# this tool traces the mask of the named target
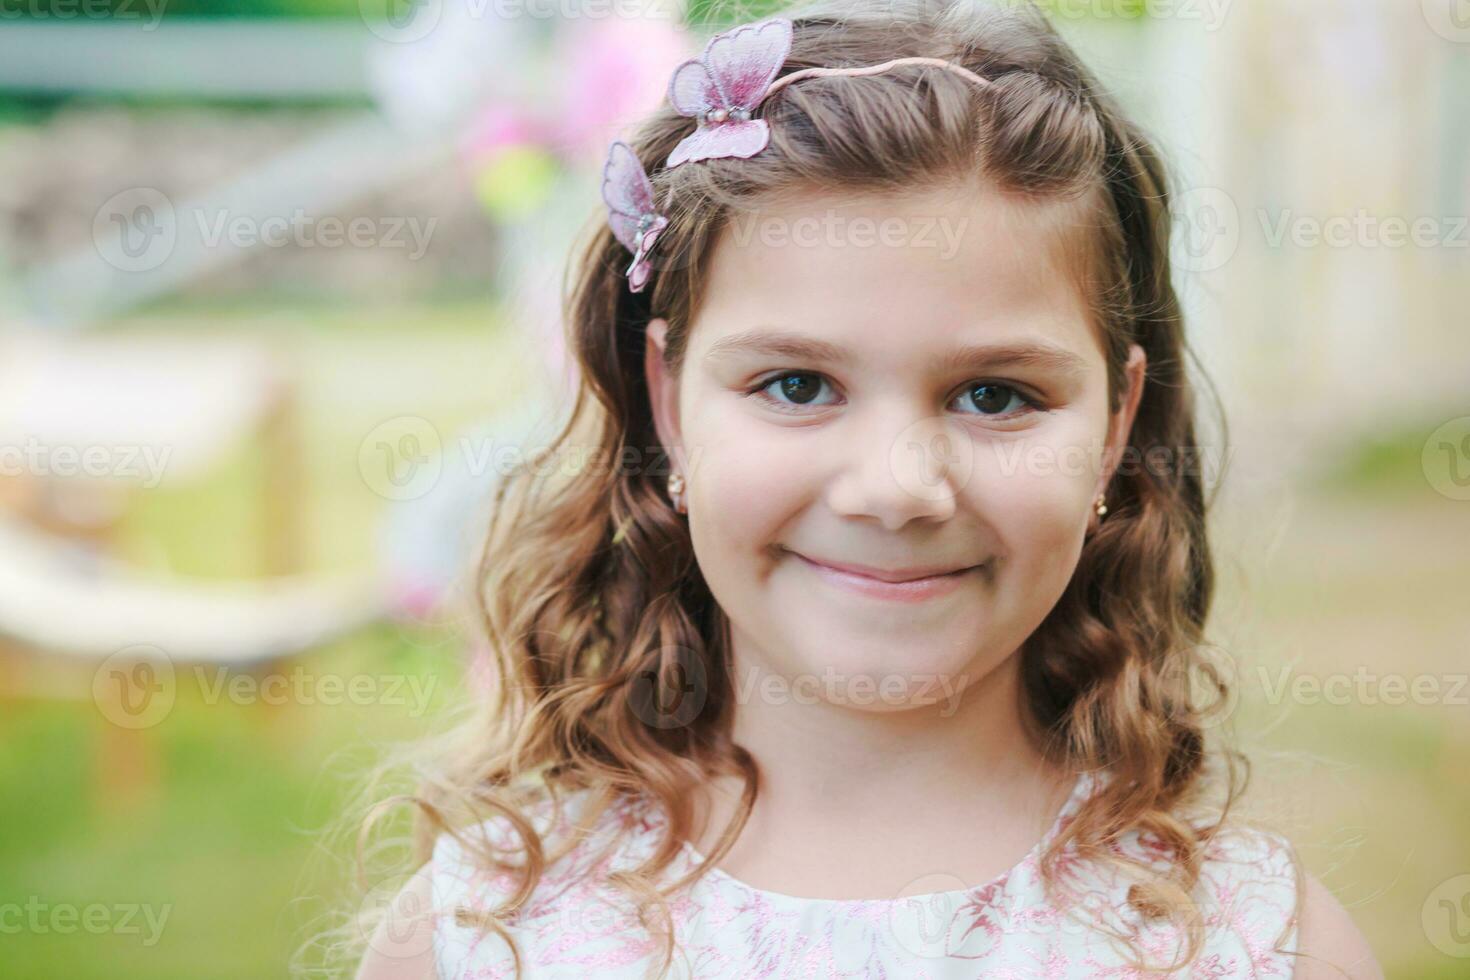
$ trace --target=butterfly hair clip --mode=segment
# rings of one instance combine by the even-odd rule
[[[766,98],[793,82],[812,77],[865,76],[881,74],[903,65],[931,66],[949,71],[987,90],[993,83],[962,65],[934,57],[908,56],[869,66],[805,68],[776,78],[792,47],[793,23],[778,17],[732,29],[711,38],[700,57],[680,64],[675,70],[668,89],[669,100],[679,114],[697,119],[696,130],[678,142],[665,161],[668,170],[688,162],[730,157],[751,158],[769,146],[770,132],[767,121],[752,116]],[[627,271],[631,292],[641,292],[652,273],[648,256],[668,220],[655,209],[652,186],[636,154],[626,143],[614,142],[604,169],[602,192],[614,234],[634,255]]]
[[[634,254],[627,273],[631,292],[641,292],[651,275],[651,264],[648,257],[659,235],[668,224],[668,219],[656,210],[652,185],[638,157],[626,143],[616,140],[612,145],[603,172],[602,195],[608,209],[608,220],[615,237]]]
[[[698,123],[696,130],[676,145],[665,163],[670,169],[686,162],[725,157],[750,158],[768,146],[770,132],[767,122],[752,117],[789,54],[792,45],[793,29],[790,19],[774,18],[741,26],[710,38],[701,57],[681,63],[674,71],[668,90],[669,101],[680,115],[695,117]]]

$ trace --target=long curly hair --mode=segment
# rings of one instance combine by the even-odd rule
[[[1195,361],[1188,347],[1170,269],[1171,197],[1165,163],[1152,141],[1124,114],[1035,7],[938,0],[843,0],[790,8],[795,38],[782,74],[808,67],[867,65],[909,55],[951,59],[991,81],[984,90],[949,73],[909,65],[874,77],[809,78],[773,94],[759,109],[771,128],[770,146],[757,156],[659,169],[692,124],[666,104],[640,124],[628,142],[646,168],[669,224],[658,240],[649,288],[632,294],[624,274],[630,257],[598,215],[573,259],[565,312],[568,346],[581,376],[569,417],[544,453],[560,458],[573,446],[601,464],[571,470],[530,460],[499,483],[474,591],[490,652],[494,688],[447,741],[436,741],[407,798],[416,809],[416,860],[426,860],[439,833],[460,835],[474,822],[499,819],[520,841],[515,861],[466,834],[460,842],[483,864],[514,876],[503,904],[477,920],[516,946],[505,925],[534,892],[546,868],[580,842],[544,839],[527,808],[575,790],[591,790],[578,829],[589,829],[609,805],[646,794],[668,814],[667,834],[639,868],[612,876],[637,897],[641,921],[664,938],[662,970],[670,964],[675,945],[666,899],[724,857],[749,816],[761,781],[755,759],[730,737],[734,700],[725,617],[700,572],[685,519],[669,504],[644,371],[646,325],[655,316],[668,320],[666,365],[677,377],[716,243],[736,216],[807,188],[897,192],[978,177],[1022,200],[1072,200],[1089,240],[1088,283],[1107,365],[1111,406],[1122,403],[1126,354],[1136,342],[1147,354],[1147,376],[1124,460],[1106,490],[1111,513],[1087,539],[1063,596],[1019,652],[1028,729],[1046,755],[1078,772],[1105,771],[1111,776],[1046,848],[1041,867],[1049,880],[1064,850],[1124,867],[1136,879],[1128,898],[1145,915],[1179,920],[1189,940],[1171,969],[1197,956],[1204,925],[1190,898],[1209,848],[1249,776],[1244,758],[1219,737],[1231,684],[1203,634],[1215,584],[1206,526],[1207,492],[1197,459]],[[663,875],[693,830],[693,791],[717,775],[743,780],[743,803],[703,866],[663,888]],[[700,710],[679,725],[650,724],[650,709],[673,701],[693,677]],[[1170,857],[1166,871],[1130,860],[1113,845],[1128,831],[1138,831]]]

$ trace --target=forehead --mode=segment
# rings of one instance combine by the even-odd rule
[[[716,243],[690,340],[690,353],[697,358],[727,336],[760,328],[801,333],[845,346],[876,364],[896,365],[918,352],[925,360],[961,344],[1038,340],[1069,349],[1101,367],[1102,357],[1074,259],[1083,231],[1076,202],[1027,202],[981,185],[866,195],[819,193],[733,215]]]

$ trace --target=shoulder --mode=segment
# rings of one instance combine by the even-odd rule
[[[390,902],[371,939],[356,975],[356,980],[434,980],[438,976],[434,958],[431,865],[426,863]]]
[[[1081,880],[1088,883],[1101,874],[1102,888],[1096,914],[1105,925],[1121,928],[1132,946],[1168,961],[1192,947],[1202,975],[1285,978],[1292,976],[1297,938],[1298,872],[1293,849],[1284,837],[1266,830],[1228,823],[1205,838],[1197,857],[1197,875],[1188,896],[1164,892],[1155,895],[1169,905],[1184,898],[1187,904],[1165,917],[1155,917],[1136,901],[1133,890],[1151,876],[1171,873],[1175,859],[1170,846],[1151,830],[1135,827],[1127,832],[1111,847],[1129,868],[1106,863],[1094,867],[1089,862]],[[1106,936],[1115,935],[1115,929],[1105,929]],[[1088,943],[1097,942],[1089,932]]]
[[[1236,825],[1223,828],[1207,846],[1202,874],[1220,935],[1251,952],[1254,967],[1278,966],[1282,975],[1307,980],[1381,980],[1382,974],[1361,933],[1335,898],[1315,878],[1306,873],[1293,846],[1284,835],[1260,828]],[[1254,962],[1258,954],[1264,962]]]
[[[441,965],[450,964],[442,975],[453,975],[453,966],[478,944],[478,934],[458,923],[458,914],[487,912],[502,904],[516,889],[513,876],[488,867],[487,850],[515,857],[522,849],[515,822],[502,814],[437,835],[430,858],[388,903],[363,956],[356,980],[434,980],[441,975]],[[525,809],[522,815],[543,836],[558,822],[551,802],[543,799]],[[569,794],[561,822],[579,817],[585,793]]]
[[[518,955],[536,957],[536,950],[562,933],[584,927],[585,910],[600,908],[599,897],[608,871],[637,855],[646,842],[636,833],[652,826],[640,821],[642,811],[628,800],[618,799],[596,814],[584,837],[570,834],[585,816],[596,794],[586,789],[563,791],[557,804],[543,797],[518,812],[542,840],[543,869],[531,893],[511,912],[500,911],[522,887],[524,872],[495,865],[496,859],[518,866],[525,861],[524,841],[515,821],[503,814],[438,835],[430,859],[404,890],[404,909],[426,909],[411,960],[399,964],[405,972],[364,974],[359,980],[391,980],[459,976],[472,972],[508,969]],[[403,961],[402,947],[390,946],[388,951]],[[397,927],[403,935],[408,926],[400,920]],[[614,853],[609,847],[622,843]]]
[[[1244,968],[1248,962],[1250,976],[1292,976],[1299,931],[1300,873],[1296,852],[1287,838],[1273,831],[1229,823],[1209,838],[1204,850],[1200,879],[1209,930],[1207,950]]]
[[[1298,980],[1382,980],[1383,972],[1362,934],[1341,904],[1315,877],[1307,875],[1300,921],[1299,957],[1294,976]]]
[[[1126,874],[1109,871],[1107,893],[1116,899],[1120,924],[1145,947],[1166,958],[1180,954],[1196,925],[1200,930],[1195,955],[1206,975],[1291,978],[1297,941],[1298,869],[1293,848],[1283,836],[1267,830],[1229,822],[1204,839],[1198,858],[1198,874],[1188,898],[1187,914],[1154,919],[1133,903],[1133,889],[1139,877],[1132,869]],[[1158,874],[1169,872],[1174,860],[1170,847],[1151,832],[1134,827],[1116,845],[1117,856]],[[1109,912],[1101,917],[1111,922]]]
[[[356,980],[433,980],[442,975],[456,975],[455,966],[480,944],[480,933],[459,923],[462,913],[486,913],[501,905],[515,890],[514,877],[489,866],[487,851],[508,855],[512,861],[522,848],[515,822],[505,815],[496,815],[480,822],[440,833],[435,839],[430,858],[388,904],[367,946]],[[555,822],[554,806],[544,799],[526,808],[522,816],[544,836]],[[571,794],[568,810],[579,812],[583,794]]]

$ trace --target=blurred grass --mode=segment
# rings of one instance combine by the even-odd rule
[[[1330,493],[1367,495],[1379,498],[1412,498],[1426,490],[1422,458],[1426,438],[1436,425],[1404,424],[1365,438],[1351,446],[1320,473],[1317,484],[1322,491]]]
[[[315,835],[338,819],[379,744],[424,733],[431,717],[459,687],[460,657],[441,635],[409,627],[380,627],[311,654],[308,667],[314,676],[413,676],[431,684],[428,713],[407,704],[237,704],[225,697],[211,703],[191,673],[180,670],[177,703],[156,727],[131,733],[112,727],[88,699],[7,703],[0,725],[0,894],[9,903],[35,898],[49,906],[148,904],[164,920],[155,945],[141,915],[138,933],[93,934],[49,928],[6,937],[3,973],[7,978],[197,978],[284,977],[288,955],[307,938],[310,922],[350,894],[346,868],[316,857]],[[157,772],[132,770],[139,759],[156,759]],[[107,772],[120,765],[132,775],[125,783]]]
[[[1424,929],[1430,892],[1442,882],[1470,872],[1470,842],[1463,831],[1470,801],[1470,613],[1464,598],[1470,578],[1470,503],[1448,499],[1432,490],[1420,459],[1423,442],[1441,421],[1428,419],[1350,445],[1277,501],[1229,519],[1227,534],[1216,534],[1223,550],[1245,558],[1246,582],[1226,574],[1213,621],[1235,660],[1241,702],[1232,719],[1235,731],[1253,757],[1254,809],[1292,836],[1309,868],[1343,903],[1368,938],[1389,977],[1460,978],[1470,975],[1465,962],[1433,947]],[[1423,702],[1390,703],[1385,677],[1432,682],[1437,693]],[[1296,694],[1281,682],[1307,684]],[[1330,699],[1325,686],[1335,678],[1338,686]]]

